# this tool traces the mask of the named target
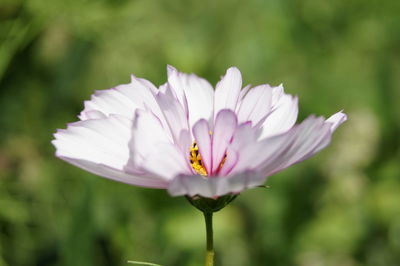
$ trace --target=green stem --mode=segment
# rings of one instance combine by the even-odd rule
[[[205,218],[206,230],[206,251],[205,266],[213,266],[214,264],[214,257],[213,238],[213,224],[212,220],[213,214],[212,212],[203,212]]]

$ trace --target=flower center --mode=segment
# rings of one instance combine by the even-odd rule
[[[196,141],[194,141],[190,149],[189,159],[192,167],[196,172],[197,173],[203,176],[208,176],[209,174],[203,164],[203,163]],[[225,154],[221,162],[220,163],[218,168],[216,172],[217,173],[220,171],[226,160],[227,154]]]
[[[203,164],[202,159],[196,142],[195,140],[190,149],[190,162],[193,169],[199,174],[203,176],[207,176],[208,174]]]

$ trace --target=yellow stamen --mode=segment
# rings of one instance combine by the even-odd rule
[[[190,163],[192,167],[196,172],[197,173],[203,176],[208,176],[208,175],[207,171],[203,163],[196,141],[195,140],[190,149],[190,153],[189,157]],[[227,155],[225,153],[225,155],[220,164],[219,165],[217,172],[219,172],[226,160]],[[212,134],[211,130],[210,133],[211,134]]]
[[[195,140],[191,148],[190,149],[190,162],[193,169],[199,174],[203,176],[207,176],[208,175],[206,170],[203,164],[201,156],[199,152],[198,146],[197,145]]]

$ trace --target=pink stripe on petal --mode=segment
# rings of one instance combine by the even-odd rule
[[[227,176],[232,170],[236,165],[239,159],[239,152],[233,149],[230,149],[230,147],[228,147],[226,155],[226,159],[218,174],[220,176]]]

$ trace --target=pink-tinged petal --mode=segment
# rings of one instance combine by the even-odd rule
[[[212,172],[212,143],[209,126],[208,122],[204,119],[202,119],[196,123],[193,128],[193,135],[196,141],[202,160],[204,166],[208,174]]]
[[[330,125],[324,123],[324,119],[321,117],[310,116],[298,126],[296,133],[295,138],[292,144],[289,148],[281,158],[282,162],[283,162],[282,167],[286,167],[300,160],[312,152],[319,144],[323,140],[330,137],[331,133],[330,129]]]
[[[213,198],[231,193],[239,193],[246,189],[256,187],[264,183],[266,178],[263,174],[258,172],[248,171],[231,176],[216,178],[208,178],[200,176],[186,175],[177,176],[172,180],[168,189],[169,193],[173,196],[187,195],[192,196],[199,195],[204,197]]]
[[[212,133],[212,171],[208,175],[212,175],[216,174],[225,155],[228,147],[231,141],[237,126],[237,119],[236,115],[233,111],[226,109],[220,111],[217,115],[215,120],[214,129]]]
[[[179,101],[175,98],[169,93],[171,91],[168,87],[166,93],[159,93],[156,98],[168,126],[171,134],[175,142],[175,143],[179,142],[179,138],[182,130],[189,131],[187,119],[183,108]]]
[[[192,169],[188,163],[185,156],[177,145],[170,143],[163,143],[158,145],[157,146],[157,151],[150,154],[144,159],[142,163],[142,167],[146,172],[154,174],[165,179],[170,180],[179,175],[193,175]]]
[[[56,149],[56,155],[60,158],[72,164],[97,175],[118,181],[139,186],[154,187],[166,187],[166,182],[159,179],[144,178],[146,177],[132,175],[124,172],[124,168],[129,158],[129,153],[128,144],[130,137],[131,121],[121,116],[113,115],[103,119],[93,119],[85,121],[81,121],[70,124],[66,130],[60,130],[54,134],[55,138],[52,142]]]
[[[321,150],[325,148],[330,142],[331,140],[331,136],[333,133],[338,127],[340,125],[347,120],[347,115],[342,112],[344,111],[341,111],[337,113],[328,118],[324,123],[330,125],[330,129],[331,135],[320,142],[318,146],[313,152],[310,156],[317,153]]]
[[[263,118],[267,116],[271,110],[272,94],[272,88],[268,85],[260,85],[249,90],[245,96],[240,102],[240,106],[237,113],[238,115],[238,119],[239,123],[250,121],[255,125],[260,122]]]
[[[276,100],[275,105],[273,100],[272,111],[265,120],[262,125],[262,132],[260,136],[260,139],[266,138],[275,135],[281,134],[287,131],[292,128],[295,123],[297,119],[298,111],[298,98],[287,94],[281,94],[280,98]],[[276,90],[275,94],[279,94],[280,90]]]
[[[234,168],[237,164],[239,160],[239,154],[238,150],[234,149],[235,148],[228,147],[225,161],[222,166],[217,175],[221,177],[229,175]]]
[[[148,81],[132,77],[131,83],[117,86],[111,89],[98,91],[92,96],[90,101],[85,101],[85,107],[79,117],[81,120],[92,119],[87,115],[95,111],[100,112],[104,115],[107,116],[111,114],[117,114],[132,119],[137,108],[150,108],[156,115],[160,115],[160,111],[155,98],[155,87]]]
[[[281,154],[273,160],[270,160],[263,165],[264,171],[268,176],[301,161],[309,158],[324,148],[329,144],[333,132],[332,129],[332,122],[326,121],[321,117],[310,116],[300,124],[287,133],[293,132],[294,136],[290,144],[286,148],[285,152]],[[338,119],[339,123],[344,122],[344,119]]]
[[[251,169],[259,171],[267,162],[272,161],[283,153],[291,143],[293,139],[294,132],[290,131],[286,133],[268,138],[261,141],[257,141],[258,137],[258,133],[256,128],[244,124],[239,126],[234,137],[230,148],[235,150],[239,156],[238,160],[229,174],[231,175],[245,171],[247,169]]]
[[[168,132],[167,133],[168,129],[165,129],[159,119],[151,112],[138,109],[133,123],[132,133],[131,138],[129,143],[130,157],[130,161],[128,167],[132,172],[140,168],[144,159],[150,154],[153,153],[158,152],[158,145],[165,143],[172,143],[172,140]]]
[[[247,168],[247,164],[246,159],[255,155],[253,149],[257,147],[257,137],[255,133],[256,131],[252,126],[250,122],[248,122],[239,125],[236,130],[227,151],[226,156],[226,160],[221,169],[219,174],[220,176],[231,174],[232,170],[236,173],[243,171]]]
[[[326,120],[327,123],[331,123],[332,124],[331,129],[331,131],[335,131],[339,125],[346,121],[347,119],[347,115],[341,111],[337,113],[336,113],[330,117]]]
[[[216,86],[214,98],[214,119],[222,109],[229,109],[235,111],[238,101],[242,85],[242,79],[240,71],[236,67],[232,67],[227,70],[225,76],[221,80]]]

